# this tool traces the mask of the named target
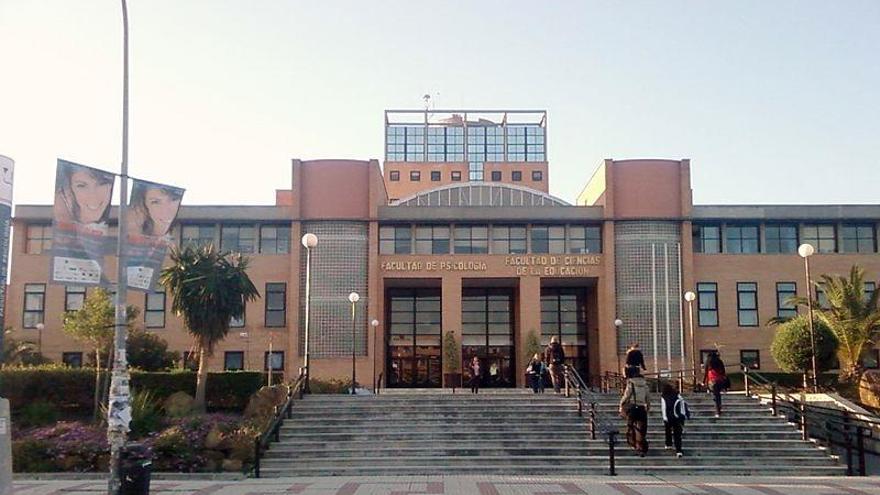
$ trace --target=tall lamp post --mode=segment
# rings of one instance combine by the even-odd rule
[[[806,282],[808,311],[809,327],[811,341],[812,373],[813,389],[814,393],[818,393],[817,376],[817,364],[815,336],[813,317],[812,294],[812,288],[810,274],[809,258],[815,253],[815,248],[810,244],[805,243],[800,245],[798,249],[798,254],[804,259]]]
[[[244,339],[246,344],[246,349],[243,361],[243,367],[245,371],[249,371],[249,360],[251,352],[250,351],[250,341],[248,332],[240,332],[239,334],[240,338]]]
[[[622,371],[620,360],[619,346],[620,342],[619,333],[622,326],[624,322],[620,318],[614,319],[615,335],[615,351],[617,358],[617,368],[616,372],[619,373]]]
[[[376,319],[374,319],[369,323],[373,330],[373,387],[373,392],[377,393],[378,389],[378,385],[376,373],[376,363],[378,356],[378,331],[379,321]]]
[[[684,293],[684,298],[688,305],[689,331],[692,362],[692,385],[696,388],[697,378],[697,369],[698,365],[697,358],[697,353],[695,345],[694,323],[693,316],[693,303],[696,299],[696,294],[692,291],[688,291]]]
[[[356,318],[355,320],[356,312],[356,304],[359,300],[359,294],[356,292],[351,292],[348,297],[351,304],[352,330],[352,369],[351,390],[351,394],[354,395],[356,387]]]
[[[38,350],[39,354],[42,359],[42,334],[45,327],[44,323],[40,322],[42,323],[37,323],[35,327],[38,331]],[[1,329],[0,329],[1,332],[3,330]]]
[[[310,259],[311,249],[317,246],[318,240],[317,236],[312,233],[306,233],[301,237],[301,242],[306,251],[306,268],[304,322],[304,359],[303,366],[305,370],[305,380],[304,389],[305,393],[310,393],[310,365],[309,361],[310,353],[310,336],[309,332],[310,320]]]

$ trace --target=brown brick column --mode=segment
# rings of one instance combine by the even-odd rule
[[[441,292],[442,318],[441,352],[443,340],[447,331],[452,331],[455,336],[458,347],[457,352],[460,357],[462,353],[461,346],[462,331],[461,330],[461,315],[462,281],[460,277],[447,276],[442,278]],[[461,373],[462,369],[457,371]]]
[[[515,330],[515,341],[517,362],[514,363],[517,387],[525,387],[525,377],[523,372],[530,357],[526,355],[525,346],[529,333],[535,332],[539,340],[541,335],[541,315],[540,310],[541,278],[534,276],[527,276],[519,278],[519,289],[518,306],[516,310],[516,320],[519,324]]]

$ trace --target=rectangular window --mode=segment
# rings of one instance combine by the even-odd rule
[[[284,351],[272,351],[270,354],[268,351],[264,353],[264,371],[270,371],[279,372],[284,370]]]
[[[525,254],[527,251],[526,230],[526,226],[492,226],[492,254]]]
[[[717,283],[707,283],[697,283],[698,307],[698,325],[704,327],[717,327],[719,324],[717,290]]]
[[[224,371],[240,371],[244,369],[244,353],[241,351],[226,351],[224,355]]]
[[[760,350],[740,350],[740,363],[749,369],[756,370],[760,370]]]
[[[400,172],[396,170],[394,170],[389,172],[389,180],[393,182],[399,181],[400,179]]]
[[[459,171],[452,171],[451,174],[451,180],[456,182],[461,181],[461,172]]]
[[[817,253],[836,253],[836,245],[835,226],[826,224],[809,224],[803,226],[802,233],[803,242],[812,245]]]
[[[796,224],[767,224],[765,227],[765,247],[766,253],[774,254],[791,253],[796,253],[798,246],[798,228]]]
[[[712,349],[701,349],[700,352],[700,364],[701,366],[705,364],[708,359],[709,355],[713,352],[717,352],[716,350]]]
[[[539,254],[561,254],[565,252],[565,226],[557,226],[534,225],[531,228],[531,252]]]
[[[511,174],[511,180],[514,182],[518,182],[522,181],[522,172],[520,171],[512,171]]]
[[[797,316],[798,312],[796,305],[789,301],[797,295],[797,287],[795,282],[779,282],[776,284],[777,304],[777,317],[782,318],[791,318]]]
[[[84,303],[86,296],[86,288],[83,286],[65,286],[65,311],[77,311],[81,309]]]
[[[386,127],[386,161],[424,161],[425,141],[425,128],[421,125],[390,125]]]
[[[242,313],[240,318],[230,317],[230,328],[241,328],[245,326],[246,318],[246,302],[245,307]]]
[[[81,368],[83,363],[83,352],[63,352],[62,357],[62,363],[66,366],[73,368]]]
[[[266,299],[265,308],[265,327],[284,327],[286,324],[286,283],[266,283],[265,295]]]
[[[441,172],[439,171],[431,171],[430,176],[431,174],[431,181],[440,181],[441,179]]]
[[[842,252],[847,253],[876,253],[875,238],[875,230],[873,225],[867,224],[859,225],[844,225],[842,228]]]
[[[873,295],[876,290],[876,282],[864,282],[864,292],[865,302],[870,301]]]
[[[534,170],[536,171],[532,171],[532,181],[539,182],[543,180],[543,175],[542,171],[538,170]]]
[[[166,295],[164,291],[145,293],[145,308],[144,315],[146,328],[165,328],[165,313]]]
[[[456,226],[454,229],[454,250],[455,254],[488,254],[488,226]]]
[[[450,250],[450,228],[447,226],[425,225],[416,225],[415,254],[449,254]]]
[[[602,253],[601,242],[601,227],[597,226],[569,226],[569,245],[568,252],[573,254]]]
[[[468,165],[469,165],[469,181],[483,181],[484,173],[484,163],[471,161]]]
[[[414,171],[410,171],[410,181],[416,182],[420,181],[420,171],[412,170]]]
[[[721,229],[719,225],[706,225],[694,224],[692,228],[693,248],[696,253],[716,254],[721,252]]]
[[[46,284],[38,283],[33,284],[25,284],[23,320],[23,328],[36,328],[37,325],[44,322]]]
[[[464,157],[464,140],[463,127],[459,126],[437,126],[428,128],[428,143],[427,158],[429,162],[446,162],[463,161]]]
[[[184,351],[182,355],[182,365],[184,369],[191,371],[197,371],[199,366],[199,353],[196,351]]]
[[[863,368],[868,369],[876,369],[880,368],[880,349],[867,349],[862,352],[860,360]]]
[[[544,129],[539,125],[507,125],[507,161],[518,162],[524,161],[535,162],[544,161],[545,152]]]
[[[814,287],[816,298],[816,302],[818,303],[818,307],[822,309],[828,309],[830,308],[827,297],[823,289],[818,287]]]
[[[380,226],[380,254],[411,254],[412,250],[411,228],[408,224],[403,226]]]
[[[262,225],[260,228],[260,254],[288,254],[290,251],[291,231],[289,226],[285,225]]]
[[[501,181],[502,179],[502,172],[500,171],[492,171],[491,174],[491,181]]]
[[[181,247],[191,246],[195,247],[199,247],[214,243],[215,225],[183,225],[182,228],[181,243]]]
[[[726,225],[725,232],[726,247],[725,252],[736,254],[752,254],[760,252],[759,247],[759,227],[756,225]]]
[[[50,224],[28,224],[26,232],[26,254],[39,254],[47,252],[51,249],[52,241],[52,229]]]
[[[221,225],[221,250],[225,251],[243,253],[256,253],[255,228],[251,225]]]
[[[739,327],[755,327],[759,325],[758,312],[757,289],[757,283],[751,282],[737,282],[737,289],[738,323]]]

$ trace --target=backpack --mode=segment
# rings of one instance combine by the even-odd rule
[[[683,397],[679,396],[674,405],[673,412],[674,416],[678,419],[683,422],[691,419],[691,411],[688,404]]]

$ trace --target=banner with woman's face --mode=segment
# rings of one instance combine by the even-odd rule
[[[51,282],[66,285],[93,285],[109,287],[110,283],[104,271],[104,256],[113,253],[115,236],[110,237],[108,226],[115,174],[60,159],[57,161],[55,197],[53,212],[53,239],[50,278]]]
[[[171,242],[170,229],[177,216],[184,192],[181,188],[134,179],[126,220],[127,238],[125,247],[128,287],[136,290],[149,291],[155,286],[161,267]]]

